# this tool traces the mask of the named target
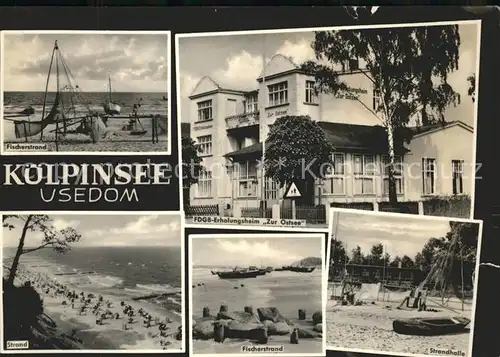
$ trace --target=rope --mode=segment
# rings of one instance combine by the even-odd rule
[[[500,269],[500,265],[497,265],[492,263],[486,262],[488,263],[480,263],[479,266],[488,266],[498,269]]]

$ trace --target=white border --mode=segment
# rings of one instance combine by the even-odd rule
[[[189,324],[192,324],[193,319],[192,278],[192,250],[191,239],[234,239],[257,238],[262,239],[285,238],[293,239],[300,238],[320,239],[321,255],[323,266],[327,265],[325,249],[324,234],[319,234],[315,233],[309,234],[277,234],[273,233],[267,234],[258,233],[248,234],[224,234],[190,234],[188,238],[189,242],[189,280],[190,284],[188,288],[190,298],[189,305]],[[325,356],[326,352],[326,334],[322,333],[322,351],[313,353],[236,353],[232,352],[224,353],[206,354],[204,353],[196,354],[193,343],[192,326],[190,326],[189,343],[189,352],[190,356],[217,357],[223,355],[234,357],[239,357],[253,355],[262,357],[267,356],[303,357],[310,356]],[[321,292],[322,308],[322,324],[326,327],[326,311],[328,276],[326,269],[322,269],[322,288]]]
[[[380,212],[336,208],[331,211],[329,219],[330,223],[330,230],[327,248],[327,268],[329,271],[330,254],[333,231],[333,218],[335,212],[342,213],[348,213],[352,215],[369,215],[381,217],[398,217],[402,219],[414,219],[420,221],[424,224],[426,220],[431,220],[449,222],[457,222],[474,223],[479,224],[475,272],[473,299],[471,310],[471,318],[469,334],[469,347],[466,357],[472,357],[473,344],[477,297],[480,268],[480,262],[482,238],[483,226],[483,221],[479,220],[448,217],[442,217],[418,215],[412,215],[396,213]],[[378,350],[344,348],[336,346],[327,346],[328,351],[340,351],[371,354],[394,356],[423,357],[435,356],[431,354],[417,354],[401,352],[384,351]]]
[[[254,226],[230,224],[224,225],[212,225],[202,224],[186,223],[184,226],[185,229],[204,229],[208,230],[211,229],[216,231],[221,230],[246,230],[258,232],[264,234],[276,234],[266,232],[269,231],[286,232],[307,233],[320,233],[327,234],[330,232],[328,224],[323,228],[314,228],[306,227],[296,228],[277,226]],[[237,234],[243,234],[241,233],[234,233]]]
[[[0,350],[0,354],[42,354],[53,353],[57,354],[88,353],[100,353],[104,354],[115,353],[136,353],[141,354],[146,353],[159,354],[186,353],[186,334],[190,332],[186,329],[186,283],[185,270],[186,266],[185,257],[185,246],[184,229],[183,225],[184,221],[184,216],[183,212],[173,211],[14,211],[10,212],[2,211],[0,215],[9,214],[16,214],[23,215],[32,214],[63,215],[126,215],[145,216],[149,215],[168,216],[178,216],[180,220],[181,258],[181,318],[182,334],[181,349],[174,350],[170,349],[165,350],[159,349],[148,350],[134,349],[106,350],[91,349],[89,350],[38,350],[31,349],[21,350],[16,350],[4,349],[4,329],[2,328],[0,334],[1,341]],[[0,284],[0,290],[2,293],[0,297],[0,326],[3,326],[3,278]],[[3,264],[3,227],[0,231],[0,241],[2,244],[0,252],[0,260]]]
[[[472,156],[473,160],[472,165],[474,169],[471,178],[471,183],[472,187],[471,192],[470,219],[474,219],[475,196],[476,170],[477,164],[476,159],[478,111],[479,93],[479,77],[481,38],[481,24],[482,20],[460,20],[458,21],[424,22],[392,24],[349,26],[325,27],[296,28],[261,30],[230,31],[175,34],[176,79],[177,111],[177,119],[179,123],[179,134],[180,132],[180,123],[182,119],[181,109],[182,109],[181,87],[180,76],[179,39],[185,38],[204,37],[215,37],[245,35],[272,34],[294,33],[303,32],[342,30],[354,30],[378,28],[393,28],[416,27],[432,26],[455,25],[477,25],[477,31],[476,72],[476,88],[474,108],[474,129],[472,147]]]
[[[171,48],[172,44],[171,37],[171,31],[79,31],[49,30],[6,30],[0,32],[0,114],[0,155],[11,156],[25,156],[27,155],[40,156],[88,155],[96,156],[107,155],[126,155],[131,156],[148,155],[153,156],[168,155],[172,155],[172,124],[171,101],[172,97],[171,72],[172,63],[171,54]],[[166,151],[142,152],[110,151],[96,152],[98,151],[71,151],[67,152],[57,151],[9,151],[4,149],[4,122],[3,118],[4,106],[4,96],[3,92],[4,84],[3,66],[4,56],[4,36],[9,34],[13,35],[18,34],[35,34],[39,35],[54,34],[69,34],[92,35],[166,35],[167,39],[167,81],[166,85],[167,95],[167,146]],[[162,145],[162,143],[158,143],[154,145]],[[128,142],[124,142],[125,147]]]

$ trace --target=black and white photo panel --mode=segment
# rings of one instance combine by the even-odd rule
[[[105,353],[113,352],[140,353],[185,353],[185,292],[183,216],[177,212],[164,213],[134,212],[53,212],[2,213],[3,228],[1,232],[3,272],[2,287],[2,353],[51,353],[55,351]]]
[[[83,153],[89,155],[117,154],[138,155],[171,155],[170,76],[171,69],[170,52],[170,31],[41,31],[1,31],[1,102],[2,120],[1,151],[3,155],[63,155]]]
[[[479,78],[481,21],[464,21],[375,25],[183,34],[176,35],[177,105],[185,147],[183,161],[191,165],[184,179],[185,210],[188,223],[296,227],[327,227],[330,212],[334,207],[464,218],[471,218],[473,212],[476,168],[477,103],[475,99]]]
[[[213,356],[224,354],[231,356],[249,355],[272,356],[277,354],[285,356],[325,356],[325,347],[323,334],[326,285],[325,254],[325,238],[323,233],[309,234],[292,233],[284,234],[254,232],[246,234],[192,234],[188,236],[189,243],[190,311],[192,323],[190,341],[190,350],[193,355]]]
[[[382,354],[402,356],[425,356],[440,355],[471,356],[473,340],[482,231],[483,221],[441,217],[431,217],[337,209],[332,212],[331,236],[328,253],[328,285],[325,332],[327,341],[327,349],[359,353]]]

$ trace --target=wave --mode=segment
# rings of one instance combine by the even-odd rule
[[[146,284],[148,285],[140,284],[136,284],[136,287],[140,289],[140,290],[144,290],[152,292],[166,293],[170,293],[175,291],[177,289],[168,284]]]
[[[88,277],[91,282],[98,285],[106,287],[120,287],[123,283],[123,279],[121,278],[111,276],[93,275],[89,275]]]

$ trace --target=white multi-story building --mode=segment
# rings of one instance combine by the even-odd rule
[[[373,111],[378,99],[369,78],[364,75],[357,60],[349,61],[345,64],[342,80],[348,84],[353,94],[344,96],[316,95],[314,89],[314,78],[305,74],[287,57],[277,55],[263,68],[265,74],[256,79],[257,88],[251,91],[223,88],[211,78],[205,77],[198,82],[190,97],[190,110],[188,114],[191,127],[191,136],[200,146],[204,169],[199,179],[199,183],[192,186],[190,194],[190,206],[221,204],[237,213],[244,207],[262,207],[263,202],[268,207],[279,202],[283,194],[276,184],[265,178],[258,168],[258,162],[262,157],[262,144],[275,120],[284,115],[307,115],[319,124],[336,150],[334,154],[334,170],[328,178],[319,183],[312,199],[316,204],[339,202],[383,202],[388,200],[388,179],[383,165],[387,160],[387,135]],[[397,158],[396,177],[398,201],[420,201],[437,196],[470,195],[473,187],[474,167],[473,147],[474,128],[459,121],[450,121],[446,124],[422,126],[416,128],[411,142],[397,150]]]

